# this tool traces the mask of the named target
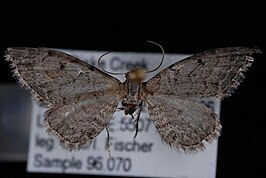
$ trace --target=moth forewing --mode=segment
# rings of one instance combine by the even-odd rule
[[[158,95],[170,95],[182,98],[198,98],[217,97],[222,98],[230,95],[243,79],[243,72],[247,70],[251,65],[253,61],[253,54],[261,53],[260,49],[254,48],[231,47],[233,48],[223,48],[202,52],[191,56],[171,65],[159,73],[147,82],[145,89],[149,92]]]

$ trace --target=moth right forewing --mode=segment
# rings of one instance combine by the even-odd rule
[[[72,101],[77,102],[84,99],[92,97],[99,93],[103,95],[106,94],[119,92],[120,88],[120,81],[98,69],[97,68],[63,52],[53,50],[45,48],[8,48],[6,54],[6,60],[12,62],[11,65],[14,70],[14,74],[18,79],[21,84],[31,91],[36,100],[45,105],[54,105],[54,106],[66,104]]]
[[[224,48],[202,52],[203,53],[196,54],[173,64],[168,67],[149,80],[144,87],[146,92],[158,95],[170,95],[182,98],[199,98],[216,96],[221,98],[230,95],[239,84],[244,77],[243,72],[247,70],[251,65],[253,61],[252,55],[256,53],[261,53],[259,49],[235,47],[236,48]]]

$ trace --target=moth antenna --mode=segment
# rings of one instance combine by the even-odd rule
[[[165,53],[163,47],[159,44],[155,42],[148,40],[146,41],[153,44],[154,44],[161,48],[162,54],[162,56],[160,64],[155,68],[146,72],[146,73],[150,73],[156,71],[158,68],[159,70],[159,68],[162,64],[164,60],[164,55]]]
[[[165,53],[163,47],[159,44],[155,42],[148,40],[147,41],[147,42],[157,45],[159,48],[160,46],[160,48],[162,52],[162,57],[159,65],[155,68],[144,73],[150,73],[156,71],[158,69],[159,69],[162,64],[164,60],[164,55]],[[111,72],[104,69],[100,64],[100,60],[106,55],[112,52],[109,52],[111,51],[107,52],[100,56],[98,60],[98,65],[101,69],[102,70],[107,73],[109,74],[116,75],[123,75],[127,73],[128,72],[121,73],[121,72],[119,73]]]
[[[114,75],[122,75],[126,74],[126,72],[124,73],[117,73],[108,71],[103,68],[100,64],[100,60],[106,55],[112,52],[109,52],[111,51],[107,52],[101,55],[98,60],[98,65],[102,71],[103,71],[109,74]]]

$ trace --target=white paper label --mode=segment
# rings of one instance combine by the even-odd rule
[[[135,133],[135,125],[130,115],[126,117],[122,111],[115,112],[109,126],[110,132],[111,152],[113,159],[109,159],[107,147],[107,133],[105,129],[98,137],[96,137],[91,145],[78,151],[67,152],[60,147],[56,138],[48,135],[42,126],[44,109],[35,104],[33,106],[32,121],[27,169],[30,172],[70,173],[121,176],[161,177],[196,178],[214,178],[216,173],[217,140],[210,144],[206,144],[206,150],[195,154],[186,154],[172,149],[161,140],[149,116],[146,107],[141,114],[141,118],[139,122],[139,131],[136,139],[132,139]],[[144,67],[151,69],[155,68],[160,62],[161,54],[147,53],[111,53],[103,58],[101,64],[107,71],[118,72],[124,72],[133,67]],[[66,52],[95,65],[98,58],[104,52],[82,51],[71,51],[63,50]],[[171,54],[165,54],[165,60],[161,69],[185,57],[185,55]],[[219,116],[220,108],[220,101],[215,99],[205,99],[203,102],[213,109],[215,113]],[[123,76],[114,76],[124,81]],[[157,73],[148,76],[149,78]]]

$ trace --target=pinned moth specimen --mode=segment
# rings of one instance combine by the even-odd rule
[[[49,133],[56,135],[63,147],[69,150],[77,149],[89,143],[106,128],[116,109],[122,109],[126,115],[131,115],[136,121],[136,137],[138,130],[138,122],[143,106],[147,105],[150,116],[162,140],[173,148],[187,152],[196,152],[204,149],[204,142],[211,142],[219,136],[221,128],[219,120],[213,111],[194,99],[198,98],[217,97],[221,99],[230,95],[237,87],[244,77],[243,72],[249,68],[253,61],[253,54],[262,52],[258,49],[241,47],[228,47],[202,52],[191,56],[173,64],[163,70],[146,82],[143,81],[146,73],[156,71],[161,64],[154,69],[149,71],[141,68],[137,68],[125,73],[125,81],[122,82],[108,74],[116,74],[97,68],[63,52],[45,48],[8,48],[6,52],[6,60],[11,62],[14,75],[22,86],[31,91],[33,98],[48,109],[44,115],[44,126]],[[159,46],[164,54],[163,49],[158,43],[148,41]],[[118,108],[118,104],[121,100],[122,107]],[[161,63],[164,59],[164,55],[162,55]]]

